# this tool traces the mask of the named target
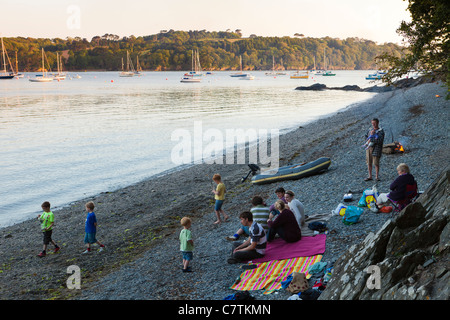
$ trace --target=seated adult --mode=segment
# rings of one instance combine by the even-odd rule
[[[405,205],[409,203],[410,199],[408,199],[407,188],[409,186],[415,186],[416,182],[413,176],[410,172],[408,165],[402,163],[397,166],[398,177],[391,183],[390,188],[391,192],[387,194],[385,193],[380,194],[377,200],[377,206],[390,200],[396,204],[405,204]]]
[[[237,243],[234,243],[231,258],[228,259],[228,263],[235,263],[252,260],[253,259],[259,258],[264,256],[267,242],[266,238],[266,234],[262,226],[258,223],[253,220],[253,216],[251,212],[245,211],[240,214],[240,221],[243,226],[249,227],[249,236],[247,240],[241,244]]]
[[[298,223],[300,228],[301,228],[305,225],[305,221],[304,206],[299,200],[295,198],[295,194],[290,190],[289,190],[285,192],[285,199],[288,201],[287,206],[294,214]]]
[[[251,201],[253,206],[250,211],[253,216],[253,221],[257,222],[263,227],[266,234],[267,234],[268,228],[267,221],[269,217],[269,208],[264,205],[264,199],[260,196],[254,196]],[[236,232],[233,236],[229,236],[225,239],[232,241],[238,240],[242,235],[249,235],[249,227],[242,225]]]
[[[285,198],[285,189],[282,187],[280,187],[275,190],[275,193],[278,199],[283,201],[283,202],[287,204],[287,200]],[[275,203],[269,207],[269,212],[270,212],[275,216],[280,213],[275,207]]]
[[[278,200],[275,204],[275,208],[280,212],[275,220],[273,220],[273,215],[271,214],[268,221],[269,231],[267,237],[268,242],[273,241],[277,234],[284,240],[289,243],[297,241],[301,239],[301,230],[294,214],[291,210],[287,209],[285,204],[282,200]]]

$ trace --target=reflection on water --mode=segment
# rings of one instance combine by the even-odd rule
[[[295,87],[319,82],[332,86],[356,84],[362,87],[372,84],[363,79],[368,71],[342,71],[327,79],[292,80],[288,76],[268,77],[262,72],[254,72],[256,79],[252,81],[244,81],[229,77],[229,72],[220,72],[205,77],[202,83],[192,84],[179,83],[181,72],[150,72],[141,77],[120,78],[116,72],[93,73],[83,73],[82,78],[50,83],[34,83],[27,80],[28,73],[23,79],[0,82],[0,138],[1,148],[0,177],[2,184],[0,191],[0,226],[23,220],[40,210],[40,204],[44,201],[50,201],[53,206],[60,206],[81,198],[127,185],[174,167],[171,161],[171,150],[175,143],[171,141],[171,132],[181,128],[193,130],[194,121],[201,121],[204,130],[214,128],[224,131],[228,129],[272,129],[287,130],[372,96],[373,94],[338,91],[295,91]]]

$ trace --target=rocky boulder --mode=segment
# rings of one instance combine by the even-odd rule
[[[369,234],[363,242],[353,246],[334,264],[333,275],[325,290],[318,299],[323,300],[448,300],[450,279],[448,254],[449,250],[449,238],[450,232],[448,223],[449,193],[450,170],[447,168],[414,203],[409,205],[401,212],[386,222],[378,232]]]

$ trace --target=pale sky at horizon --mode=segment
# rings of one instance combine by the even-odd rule
[[[241,29],[244,37],[254,34],[261,36],[293,36],[298,33],[317,38],[328,36],[335,38],[357,37],[372,40],[378,43],[392,42],[400,44],[402,39],[396,32],[402,20],[409,21],[411,16],[407,10],[408,1],[396,0],[239,0],[218,1],[214,0],[131,0],[125,1],[109,0],[2,0],[2,17],[0,24],[0,35],[4,37],[64,38],[78,36],[90,40],[94,35],[115,34],[119,36],[144,36],[158,33],[162,30],[195,30],[220,31]]]

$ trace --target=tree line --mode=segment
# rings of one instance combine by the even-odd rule
[[[402,47],[392,43],[378,44],[369,40],[358,38],[339,39],[328,37],[319,38],[303,37],[261,37],[254,35],[248,38],[243,38],[239,30],[214,32],[204,30],[198,31],[163,31],[157,34],[137,37],[131,36],[121,38],[116,35],[108,34],[93,37],[90,41],[84,38],[26,38],[22,37],[4,38],[5,47],[12,62],[17,54],[19,71],[37,71],[41,66],[41,48],[44,48],[49,65],[52,70],[56,69],[57,52],[63,57],[63,68],[68,71],[83,70],[99,70],[114,71],[122,69],[122,58],[125,62],[127,50],[134,64],[139,58],[139,63],[143,70],[161,71],[191,70],[192,50],[198,50],[202,70],[239,70],[241,57],[244,70],[269,70],[273,68],[273,62],[276,70],[301,70],[324,67],[324,55],[328,69],[362,70],[379,68],[375,57],[384,54],[398,57],[402,56]]]

